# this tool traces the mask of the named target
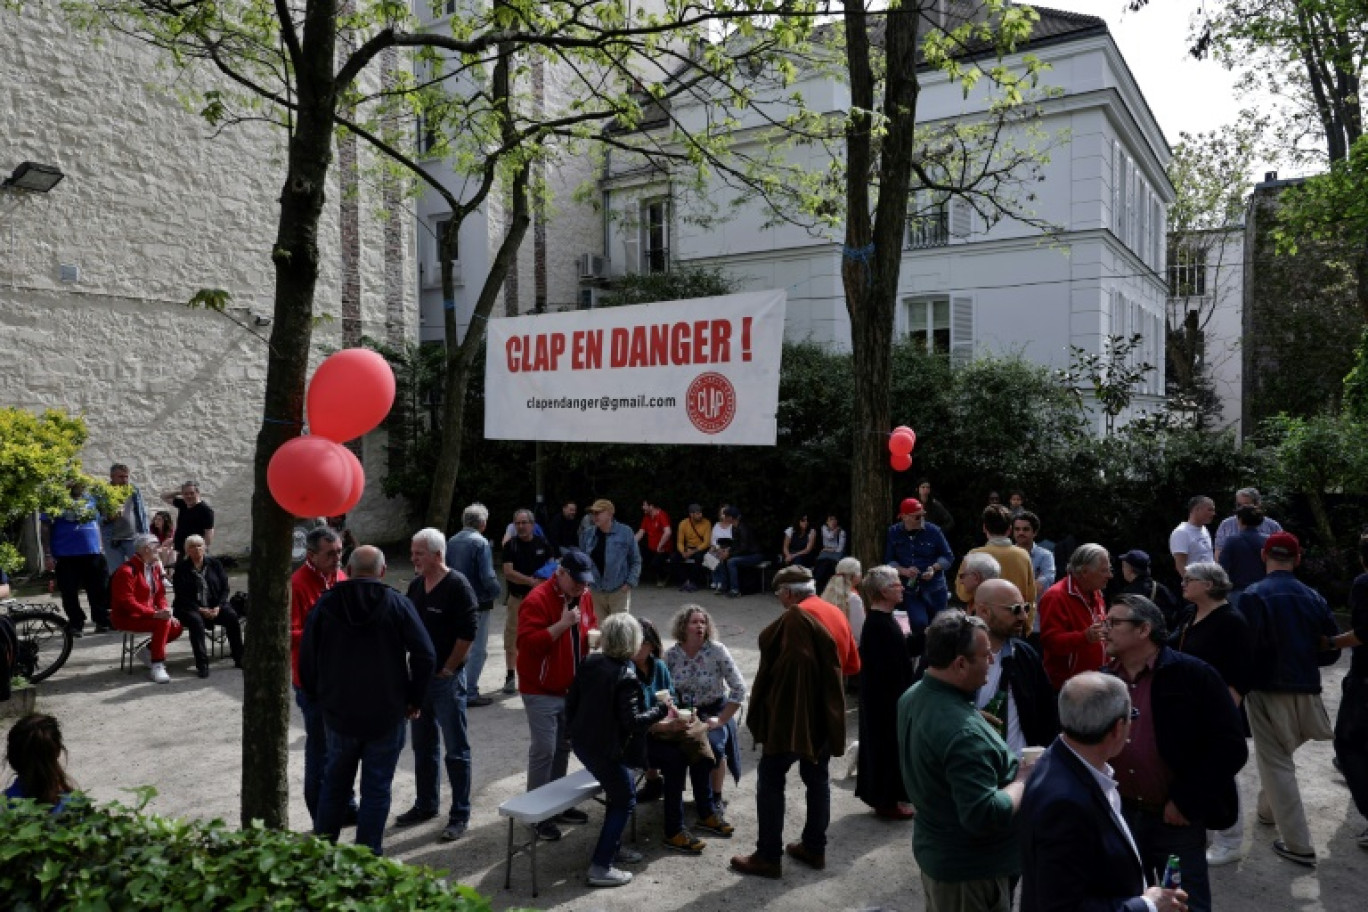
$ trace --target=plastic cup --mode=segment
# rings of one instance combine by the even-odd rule
[[[1029,746],[1023,749],[1022,757],[1022,761],[1029,765],[1036,763],[1043,755],[1047,748],[1040,746]]]
[[[694,711],[690,709],[681,709],[677,711],[678,717],[686,722],[692,722],[694,717]]]
[[[600,630],[596,628],[588,631],[588,643],[591,650],[597,650],[600,645],[602,635]]]
[[[662,689],[655,692],[655,697],[658,703],[667,704],[671,702],[670,691],[666,689]]]

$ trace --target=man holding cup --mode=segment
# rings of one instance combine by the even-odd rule
[[[589,654],[590,644],[585,632],[596,630],[598,625],[589,586],[594,581],[593,564],[587,553],[574,549],[566,549],[553,576],[535,587],[519,606],[517,632],[517,682],[527,716],[530,733],[527,782],[528,792],[566,775],[571,746],[564,702],[582,659]],[[535,825],[540,839],[557,840],[562,834],[554,821],[547,820]],[[558,816],[563,823],[585,823],[588,818],[585,812],[572,808]]]

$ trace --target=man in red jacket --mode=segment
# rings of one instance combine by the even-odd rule
[[[530,730],[527,785],[528,792],[566,775],[570,750],[565,700],[581,659],[589,653],[587,631],[598,628],[588,587],[594,578],[592,559],[580,549],[566,549],[552,578],[535,587],[519,605],[517,633],[517,680]],[[541,840],[557,841],[562,834],[554,821],[547,820],[535,826]],[[562,822],[585,823],[588,815],[574,807],[558,816]]]
[[[1057,692],[1068,679],[1083,672],[1100,670],[1106,660],[1102,622],[1107,612],[1103,591],[1113,575],[1109,553],[1101,545],[1091,543],[1078,546],[1068,562],[1066,575],[1046,592],[1038,604],[1043,665],[1053,687]]]
[[[170,678],[165,669],[165,651],[167,642],[177,639],[182,633],[182,625],[176,620],[167,604],[161,569],[156,560],[158,541],[154,535],[140,534],[134,538],[135,554],[115,572],[110,585],[110,617],[115,628],[122,631],[151,634],[150,645],[139,650],[139,656],[149,665],[151,681],[168,684]]]

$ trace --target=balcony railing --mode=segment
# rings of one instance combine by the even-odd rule
[[[941,208],[931,212],[912,216],[908,219],[907,245],[908,249],[920,249],[944,246],[948,244],[949,234],[948,213],[946,209]]]

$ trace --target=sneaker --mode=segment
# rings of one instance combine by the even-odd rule
[[[169,683],[171,679],[165,668],[164,663],[159,662],[150,664],[150,678],[153,682],[161,684]]]
[[[612,863],[617,864],[640,864],[644,859],[644,855],[639,851],[630,848],[620,847],[616,853]]]
[[[1314,868],[1318,865],[1315,852],[1306,853],[1296,852],[1289,849],[1282,840],[1275,840],[1272,846],[1274,852],[1281,857],[1292,862],[1306,867]]]
[[[666,587],[667,581],[663,579],[656,580],[655,587],[658,589],[662,589]]]
[[[137,660],[142,662],[149,670],[153,664],[150,656],[149,646],[144,645],[138,648],[134,655]]]
[[[729,823],[717,812],[705,818],[698,821],[696,825],[701,829],[724,838],[730,838],[734,832],[734,826]]]
[[[69,628],[70,633],[72,638],[76,639],[83,638],[84,634],[82,630],[78,628]]]
[[[1217,867],[1238,862],[1243,858],[1243,853],[1240,847],[1236,846],[1223,845],[1218,843],[1211,846],[1206,852],[1206,860],[1209,867]]]
[[[555,823],[549,820],[545,820],[533,826],[534,831],[540,839],[553,842],[562,839],[562,833]]]
[[[695,856],[701,855],[706,844],[692,835],[688,830],[682,829],[677,833],[664,839],[662,843],[663,847],[671,851],[686,855]]]
[[[742,874],[764,877],[770,879],[780,879],[782,875],[782,866],[780,861],[771,862],[761,858],[757,853],[746,856],[735,856],[730,861],[730,866],[732,870]]]
[[[734,589],[727,592],[727,597],[733,599],[741,597],[741,593],[738,589]]]
[[[202,679],[207,679],[210,674],[210,670],[208,662],[196,662],[196,672],[198,677]]]
[[[663,781],[660,777],[650,778],[648,777],[637,793],[637,804],[654,802],[660,800],[663,795]]]
[[[589,886],[607,888],[624,886],[632,881],[633,875],[629,872],[612,867],[605,869],[594,867],[588,873],[587,882]]]
[[[558,815],[558,819],[562,822],[572,824],[583,824],[588,822],[589,818],[587,813],[576,808],[571,808],[562,812]]]
[[[514,673],[509,673],[506,677],[505,681],[502,687],[502,693],[508,695],[515,695],[517,692],[516,678]]]
[[[1364,849],[1368,849],[1368,829],[1366,829],[1357,835],[1356,840],[1358,846]]]
[[[113,630],[112,626],[105,624],[96,624],[94,631],[97,634],[102,634],[111,632]]]
[[[394,823],[395,827],[404,827],[416,825],[432,819],[438,815],[436,811],[429,812],[422,810],[417,807],[414,807],[396,816]]]
[[[468,823],[464,821],[454,823],[449,823],[441,832],[438,837],[441,842],[450,842],[455,841],[461,838],[466,834],[468,827]]]
[[[723,596],[727,594],[725,587],[715,586],[713,588],[713,594],[716,596]]]
[[[482,707],[491,705],[493,701],[491,697],[483,695],[478,695],[467,700],[467,707]]]

